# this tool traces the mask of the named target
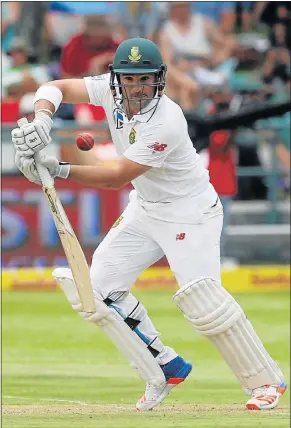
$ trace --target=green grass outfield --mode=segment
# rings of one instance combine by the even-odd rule
[[[246,398],[235,378],[214,347],[205,339],[198,336],[182,316],[172,301],[172,291],[143,291],[137,290],[136,294],[146,306],[162,336],[164,343],[171,345],[184,357],[191,360],[195,366],[188,380],[175,388],[162,405],[150,413],[135,412],[135,402],[144,393],[144,384],[130,368],[106,337],[93,325],[85,322],[73,312],[62,293],[7,292],[2,294],[3,324],[2,331],[3,383],[3,428],[134,428],[155,428],[186,427],[201,428],[243,427],[254,428],[279,428],[289,426],[289,391],[282,397],[278,410],[267,412],[251,412],[244,409]],[[243,294],[235,296],[243,307],[273,357],[280,365],[288,381],[289,378],[290,344],[289,331],[290,299],[287,293],[267,294]]]

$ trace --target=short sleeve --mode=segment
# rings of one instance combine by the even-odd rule
[[[89,103],[98,106],[104,106],[107,98],[110,93],[110,73],[94,76],[84,77],[85,84],[88,92],[89,98]]]
[[[173,150],[178,146],[180,139],[178,135],[175,136],[176,132],[170,132],[174,130],[169,128],[165,125],[159,125],[150,129],[149,129],[141,135],[134,144],[127,149],[123,154],[128,159],[143,165],[154,167],[161,167],[166,159]]]

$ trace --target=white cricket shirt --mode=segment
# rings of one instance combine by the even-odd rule
[[[215,192],[209,182],[209,173],[205,168],[190,139],[186,120],[180,107],[165,95],[162,96],[154,113],[153,110],[143,114],[134,115],[129,121],[124,111],[116,105],[109,85],[110,73],[102,75],[84,78],[89,96],[90,104],[102,106],[105,110],[114,145],[118,155],[122,155],[135,162],[152,167],[149,171],[133,180],[132,184],[136,190],[138,198],[147,203],[160,203],[171,202],[183,198],[192,198],[206,191],[211,187],[211,200],[214,199]],[[149,110],[158,100],[153,100],[144,110]]]

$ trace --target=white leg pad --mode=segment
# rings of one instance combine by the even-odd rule
[[[80,314],[83,318],[96,324],[111,340],[117,348],[137,371],[141,378],[152,385],[158,387],[165,383],[165,378],[160,366],[156,360],[147,348],[147,346],[131,329],[123,320],[121,316],[113,309],[107,307],[94,291],[94,295],[96,302],[96,307],[98,312],[92,315],[79,311],[80,305],[80,301],[77,289],[72,276],[70,269],[66,268],[59,268],[54,270],[53,276],[63,290],[69,302]]]
[[[283,375],[277,364],[271,358],[240,306],[235,300],[217,281],[210,279],[205,279],[195,282],[190,282],[179,289],[174,297],[174,301],[192,325],[201,335],[205,336],[215,345],[235,374],[244,389],[251,390],[266,385],[279,385],[283,380]]]

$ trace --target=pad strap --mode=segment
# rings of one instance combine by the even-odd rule
[[[123,319],[124,321],[139,337],[147,346],[148,349],[155,358],[159,356],[160,353],[164,348],[162,343],[158,336],[148,336],[145,330],[151,330],[152,325],[147,325],[148,328],[145,329],[144,323],[148,324],[150,322],[146,319],[147,317],[147,312],[143,305],[137,300],[134,307],[127,316],[123,312],[120,307],[121,306],[120,302],[127,297],[128,293],[118,292],[113,292],[110,296],[103,300],[106,305],[115,309]]]

